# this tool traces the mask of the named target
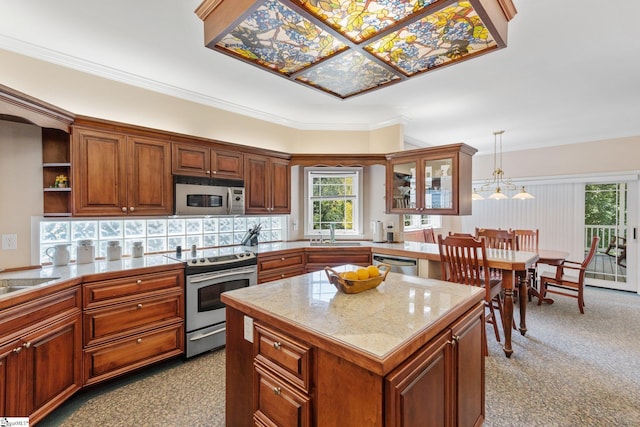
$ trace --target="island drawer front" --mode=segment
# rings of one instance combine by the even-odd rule
[[[174,271],[140,275],[117,279],[93,282],[83,284],[84,300],[85,308],[89,308],[104,303],[116,302],[123,299],[127,300],[132,296],[161,290],[165,290],[173,288],[178,289],[182,289],[183,277],[185,273],[181,270]]]
[[[254,421],[256,425],[277,426],[296,426],[303,427],[311,425],[311,413],[310,409],[311,403],[309,396],[302,393],[295,388],[290,386],[287,381],[281,380],[278,376],[274,375],[266,368],[258,362],[254,364],[255,384],[256,384],[254,400]]]
[[[305,392],[309,392],[310,382],[310,363],[311,347],[299,341],[292,339],[261,324],[255,323],[254,325],[256,337],[254,347],[254,355],[256,360],[263,363],[288,381],[295,385]]]
[[[280,255],[258,256],[258,268],[260,272],[265,272],[269,270],[288,267],[304,265],[304,253],[301,249],[299,252],[292,253],[288,253]]]
[[[184,350],[184,328],[183,323],[179,323],[135,335],[118,341],[92,347],[83,351],[84,369],[84,385],[92,384],[130,371],[167,358],[183,354]]]
[[[174,292],[174,293],[151,298],[140,299],[131,302],[85,311],[84,316],[84,345],[87,346],[110,340],[161,325],[173,323],[184,319],[184,301],[182,292]]]

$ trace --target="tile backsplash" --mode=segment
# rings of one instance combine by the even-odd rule
[[[123,256],[131,255],[133,242],[141,241],[144,247],[144,253],[151,253],[171,251],[178,245],[188,249],[194,244],[199,248],[235,245],[239,244],[247,229],[251,228],[257,224],[262,224],[259,242],[266,242],[287,240],[287,230],[288,216],[242,216],[238,217],[180,217],[128,218],[54,219],[42,218],[39,225],[39,263],[48,263],[52,261],[46,254],[47,249],[57,244],[69,243],[72,261],[75,257],[77,241],[91,239],[95,247],[97,257],[105,257],[107,242],[115,240],[119,241],[123,249]]]

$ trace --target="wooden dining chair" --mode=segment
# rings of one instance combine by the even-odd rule
[[[500,296],[502,288],[502,280],[491,279],[490,275],[486,274],[489,270],[487,262],[485,243],[470,236],[450,236],[443,238],[441,234],[437,236],[441,262],[442,280],[472,286],[485,288],[485,306],[488,311],[485,317],[486,322],[493,325],[496,340],[500,343],[500,335],[495,310],[497,306],[502,320],[503,317],[503,308]],[[484,335],[485,355],[488,355],[486,332]]]
[[[577,299],[580,313],[584,314],[584,282],[586,269],[596,253],[599,237],[594,236],[588,253],[582,262],[565,260],[557,269],[555,275],[546,273],[541,275],[540,282],[540,297],[537,304],[540,305],[545,297],[547,292],[572,297]]]
[[[515,239],[516,250],[530,252],[538,253],[539,248],[538,244],[539,240],[539,229],[514,229],[513,231]],[[530,302],[532,293],[531,288],[537,289],[537,264],[534,264],[528,268],[526,280],[528,288],[528,298]]]
[[[424,230],[423,228],[424,235],[424,239],[426,243],[437,243],[436,237],[433,228],[425,228]]]
[[[476,228],[476,238],[484,237],[486,248],[508,250],[516,250],[516,246],[515,235],[511,230],[499,229]]]

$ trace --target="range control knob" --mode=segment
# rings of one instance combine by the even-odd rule
[[[196,264],[197,263],[197,259],[192,259],[191,262],[192,264]]]
[[[206,262],[205,258],[201,258],[200,261],[201,263],[205,263]]]

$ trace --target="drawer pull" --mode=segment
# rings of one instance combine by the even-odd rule
[[[23,347],[28,349],[29,347],[30,349],[31,343],[29,342],[25,342],[27,343],[23,344]]]
[[[281,257],[281,261],[285,261],[285,257]]]
[[[139,278],[136,282],[137,285],[140,285],[142,282],[141,278],[140,280]]]
[[[274,394],[279,395],[281,395],[281,388],[279,387],[275,387],[273,388]]]
[[[140,338],[138,338],[137,341],[138,344],[142,343],[142,339]]]
[[[274,341],[273,346],[276,350],[280,350],[281,346],[281,343],[279,342],[275,342]]]
[[[138,305],[137,303],[137,308],[140,309],[143,307],[143,304],[139,303]]]

